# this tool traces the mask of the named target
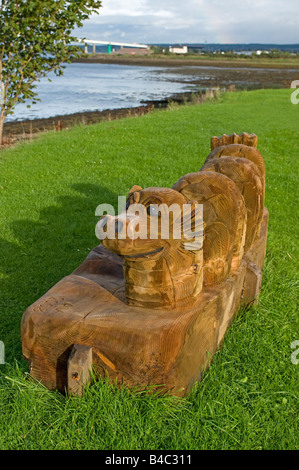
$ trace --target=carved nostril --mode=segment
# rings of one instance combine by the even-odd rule
[[[107,227],[108,218],[106,217],[102,217],[104,218],[100,219],[99,224],[103,230],[104,229]]]
[[[115,233],[117,233],[121,232],[121,231],[123,227],[123,222],[119,221],[121,220],[116,220],[115,223]]]

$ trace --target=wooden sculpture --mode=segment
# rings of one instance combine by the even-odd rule
[[[171,188],[144,188],[133,186],[129,193],[126,208],[117,217],[105,216],[99,222],[103,230],[113,227],[114,236],[105,238],[102,244],[94,249],[79,268],[63,279],[23,313],[22,332],[23,355],[30,361],[30,373],[49,388],[80,394],[92,364],[100,374],[130,385],[160,385],[173,394],[185,395],[195,381],[199,380],[214,353],[220,346],[225,333],[240,305],[248,305],[257,301],[261,285],[261,274],[266,248],[268,214],[264,206],[265,184],[265,171],[263,158],[257,148],[257,136],[245,133],[212,138],[210,154],[200,171],[182,176]],[[164,236],[162,223],[157,223],[158,236],[151,238],[150,224],[143,224],[139,229],[139,237],[128,235],[135,216],[129,212],[135,203],[146,209],[146,219],[159,221],[162,211],[157,213],[157,207],[178,207],[179,211],[170,218],[170,229],[177,221],[186,205],[190,206],[188,226],[197,228],[191,234],[203,234],[202,238],[191,241],[184,231],[176,238],[169,229],[168,237]],[[203,217],[199,224],[195,224],[196,207],[199,203],[203,208]]]

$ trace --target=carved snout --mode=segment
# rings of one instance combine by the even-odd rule
[[[114,221],[109,221],[112,222],[111,227],[113,231],[113,222],[114,224],[114,233],[118,233],[122,231],[124,225],[122,221],[117,218],[114,218]],[[107,231],[108,227],[109,219],[110,216],[104,216],[99,222],[103,230],[103,231]]]
[[[140,237],[139,227],[138,227],[140,220],[132,215],[129,215],[124,212],[116,216],[106,215],[102,217],[99,221],[97,225],[97,231],[103,234],[102,238],[112,239],[116,238],[123,239],[135,239],[138,234]]]

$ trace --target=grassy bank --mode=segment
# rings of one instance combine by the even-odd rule
[[[290,90],[259,91],[224,94],[219,100],[196,106],[183,106],[138,117],[46,134],[33,141],[0,152],[0,200],[1,208],[0,231],[0,339],[4,342],[6,365],[0,365],[0,449],[298,449],[298,389],[299,367],[291,362],[291,342],[299,340],[298,317],[298,208],[296,202],[298,175],[299,106],[290,104]],[[96,220],[93,212],[99,203],[108,202],[116,205],[118,195],[125,195],[132,185],[151,186],[172,186],[182,175],[200,168],[209,152],[210,136],[243,131],[256,133],[259,137],[259,148],[265,158],[267,179],[266,202],[270,215],[267,256],[259,305],[239,314],[226,336],[222,349],[217,353],[208,373],[185,400],[134,393],[123,388],[116,389],[101,381],[86,390],[83,398],[64,397],[27,378],[28,364],[21,358],[20,323],[23,311],[64,276],[73,271],[97,243],[94,232]]]

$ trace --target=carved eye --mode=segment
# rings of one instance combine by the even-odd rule
[[[159,215],[159,211],[158,208],[154,205],[149,205],[147,208],[147,213],[151,216],[157,216]]]

